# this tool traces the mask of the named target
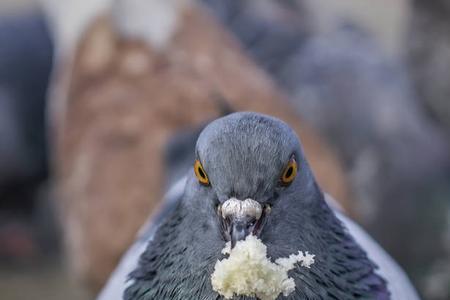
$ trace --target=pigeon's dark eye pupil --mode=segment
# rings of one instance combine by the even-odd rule
[[[198,171],[201,177],[205,178],[206,177],[202,169],[200,168],[198,168]]]
[[[286,177],[288,178],[292,175],[293,171],[293,168],[291,167],[290,166],[286,173]]]

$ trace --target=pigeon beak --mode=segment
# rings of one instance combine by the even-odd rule
[[[218,213],[220,220],[222,233],[226,241],[231,241],[231,247],[233,248],[236,244],[236,242],[245,239],[250,234],[257,236],[259,235],[264,224],[265,216],[269,210],[269,205],[264,208],[260,203],[252,199],[240,200],[235,198],[231,198],[218,206]]]
[[[254,228],[257,221],[255,218],[247,217],[243,217],[245,218],[235,218],[231,220],[230,229],[230,234],[231,246],[233,249],[235,245],[237,241],[244,240],[249,234],[253,233]]]

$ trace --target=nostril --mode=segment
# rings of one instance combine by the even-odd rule
[[[222,211],[221,206],[219,203],[216,207],[216,211],[219,216],[223,215],[222,214]]]

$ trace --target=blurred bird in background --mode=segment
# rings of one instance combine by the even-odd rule
[[[181,129],[199,126],[221,115],[224,106],[232,110],[251,110],[268,113],[284,118],[304,137],[305,151],[309,154],[311,163],[325,189],[340,199],[348,199],[346,179],[334,155],[322,142],[316,133],[304,124],[272,81],[241,50],[233,38],[199,6],[192,2],[176,1],[116,1],[109,7],[111,14],[95,14],[90,24],[66,23],[65,14],[58,14],[58,6],[52,7],[55,17],[58,60],[56,80],[52,88],[62,90],[50,101],[55,153],[55,178],[68,252],[75,274],[95,290],[101,288],[123,253],[133,241],[136,233],[159,202],[167,185],[167,169],[163,160],[168,139]],[[59,34],[68,32],[78,40],[74,42]],[[159,24],[158,16],[166,14],[164,23]],[[66,11],[67,3],[61,6],[61,11]],[[77,26],[86,33],[76,33]]]
[[[39,236],[44,239],[46,235],[40,230],[46,221],[39,219],[36,214],[40,201],[43,206],[47,202],[44,198],[46,182],[48,178],[48,152],[46,138],[44,117],[46,92],[52,65],[53,47],[45,21],[42,14],[30,13],[19,18],[11,16],[6,16],[0,19],[0,173],[0,258],[14,257],[20,260],[30,258],[36,249],[38,243],[45,248],[45,241],[33,238]]]
[[[425,299],[437,300],[450,298],[450,188],[448,64],[450,60],[448,6],[445,0],[346,1],[314,0],[253,1],[249,0],[155,1],[131,0],[61,1],[43,0],[13,14],[6,7],[0,19],[0,255],[25,257],[54,248],[58,229],[49,216],[54,213],[60,221],[63,241],[73,274],[94,293],[99,290],[149,214],[157,210],[160,199],[176,176],[166,163],[176,163],[176,151],[191,151],[185,132],[197,132],[209,121],[231,111],[252,110],[273,115],[287,121],[301,137],[307,157],[319,182],[406,270]],[[47,185],[49,169],[52,190],[50,194]],[[14,300],[13,283],[8,287]],[[3,0],[0,8],[10,6]],[[192,167],[180,161],[185,169]]]

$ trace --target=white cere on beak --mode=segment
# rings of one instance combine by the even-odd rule
[[[253,217],[258,221],[261,216],[262,212],[262,208],[261,204],[254,200],[249,198],[244,200],[239,200],[235,198],[230,198],[224,202],[221,206],[221,212],[224,219],[229,216],[233,216],[238,218],[245,217]]]

